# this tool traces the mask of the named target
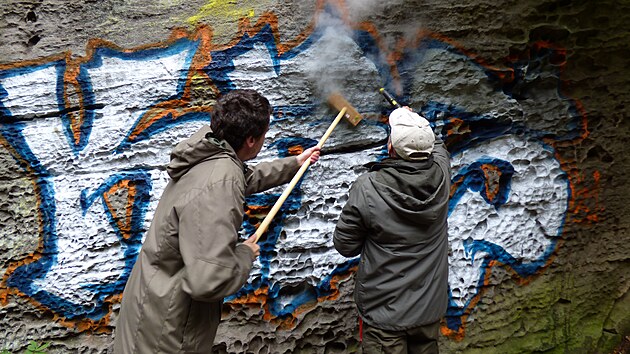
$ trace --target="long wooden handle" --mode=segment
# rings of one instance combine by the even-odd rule
[[[284,191],[278,199],[270,211],[263,220],[261,224],[255,232],[256,237],[255,242],[258,242],[261,236],[265,233],[271,222],[291,192],[302,176],[311,164],[309,156],[304,162],[298,171]],[[343,107],[328,129],[317,144],[317,146],[321,148],[336,126],[346,113],[347,108]]]

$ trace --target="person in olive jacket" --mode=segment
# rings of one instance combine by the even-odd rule
[[[215,104],[210,126],[204,126],[188,139],[179,143],[173,151],[167,169],[171,179],[162,194],[147,235],[124,291],[115,333],[114,352],[118,354],[143,353],[210,353],[221,317],[223,298],[238,291],[247,280],[254,261],[260,252],[254,236],[238,244],[238,232],[243,222],[245,196],[288,182],[306,159],[316,162],[319,158],[319,147],[309,148],[299,155],[261,163],[250,169],[244,162],[257,156],[262,147],[272,111],[267,99],[253,90],[234,90],[222,96]]]
[[[450,156],[442,141],[436,137],[428,121],[406,107],[394,110],[388,119],[391,131],[388,143],[389,158],[372,164],[368,172],[360,176],[351,187],[348,198],[336,226],[333,241],[338,252],[347,257],[361,256],[356,279],[354,297],[363,326],[362,353],[438,353],[438,338],[441,319],[445,313],[448,301],[448,252],[447,219],[451,177]]]

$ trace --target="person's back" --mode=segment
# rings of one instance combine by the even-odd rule
[[[237,235],[243,221],[245,196],[287,183],[307,158],[315,162],[319,157],[319,147],[308,148],[299,155],[259,163],[253,167],[246,166],[243,162],[255,158],[263,146],[272,110],[267,99],[253,90],[234,90],[222,96],[214,107],[211,125],[203,127],[188,139],[179,143],[173,151],[167,170],[171,179],[161,197],[146,238],[126,285],[116,326],[114,349],[115,354],[148,353],[210,353],[220,320],[223,298],[236,292],[247,281],[253,262],[260,252],[255,235],[240,243]]]
[[[392,132],[388,146],[392,157],[372,165],[369,172],[359,177],[352,187],[336,228],[334,238],[335,247],[342,255],[350,257],[361,254],[360,266],[355,280],[355,299],[359,313],[364,323],[364,352],[368,353],[378,346],[389,347],[390,352],[415,352],[426,349],[436,352],[439,321],[446,311],[448,300],[448,242],[447,231],[448,201],[450,189],[450,168],[449,155],[441,140],[435,141],[435,137],[427,121],[415,114],[404,109],[393,111],[390,117]]]
[[[210,350],[213,338],[220,320],[223,297],[237,291],[247,279],[254,256],[243,244],[236,245],[235,232],[226,231],[235,227],[225,211],[219,209],[236,203],[217,203],[212,200],[235,199],[234,195],[244,194],[245,181],[242,171],[242,164],[232,150],[213,143],[204,137],[211,129],[207,125],[189,139],[179,144],[175,151],[169,169],[172,179],[162,194],[150,228],[125,289],[116,332],[115,353],[192,352]],[[184,159],[192,163],[181,163],[178,169],[170,168]],[[195,154],[202,158],[195,160]]]

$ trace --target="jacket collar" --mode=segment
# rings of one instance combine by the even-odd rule
[[[371,171],[377,171],[386,168],[393,168],[400,171],[404,171],[411,172],[419,170],[424,170],[429,168],[434,164],[433,155],[430,155],[426,160],[416,161],[407,161],[402,159],[392,158],[387,158],[383,160],[376,162],[371,162],[363,166],[367,167]]]
[[[227,157],[231,159],[244,171],[246,171],[246,166],[238,157],[233,148],[224,140],[220,140],[215,137],[208,125],[204,125],[203,127],[189,138],[179,143],[175,148],[171,154],[171,160],[167,167],[167,170],[172,179],[178,179],[186,173],[194,166],[207,160]]]

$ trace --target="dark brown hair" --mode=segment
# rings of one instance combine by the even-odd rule
[[[240,149],[247,137],[251,137],[258,138],[264,134],[268,128],[272,109],[268,100],[256,91],[244,89],[242,90],[233,90],[222,96],[215,104],[211,119],[211,128],[216,138],[226,140],[236,152]]]

